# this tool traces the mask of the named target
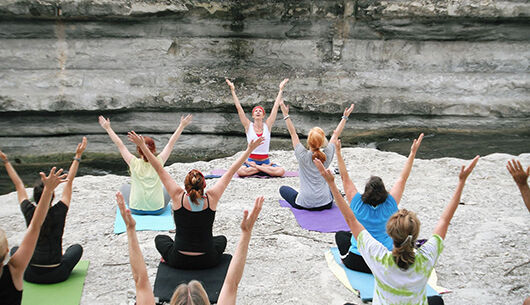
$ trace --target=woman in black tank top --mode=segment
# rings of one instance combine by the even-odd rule
[[[0,228],[0,258],[1,262],[0,269],[0,300],[3,304],[16,305],[21,304],[23,285],[23,278],[24,272],[33,254],[42,225],[48,212],[50,200],[55,189],[60,183],[65,182],[66,174],[62,175],[62,168],[56,172],[54,166],[47,177],[41,172],[41,178],[44,184],[44,190],[41,197],[36,209],[33,217],[28,227],[25,235],[17,251],[13,254],[4,266],[4,261],[8,255],[9,249],[6,235],[4,231]],[[10,167],[11,165],[4,154],[0,150],[0,157],[4,162],[6,167]]]
[[[176,226],[175,240],[166,235],[158,235],[155,239],[155,244],[163,259],[171,266],[182,269],[200,269],[213,267],[219,263],[220,258],[226,247],[226,236],[212,236],[212,228],[218,203],[223,193],[236,172],[254,149],[262,143],[263,137],[248,143],[247,148],[231,166],[225,174],[210,188],[206,190],[206,182],[199,170],[193,170],[188,173],[184,181],[185,189],[181,188],[176,182],[164,169],[162,165],[150,151],[140,136],[131,130],[128,135],[129,139],[140,148],[156,171],[172,199],[172,205]],[[185,222],[187,217],[196,218],[194,223]]]

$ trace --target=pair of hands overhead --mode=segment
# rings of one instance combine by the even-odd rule
[[[284,87],[289,80],[290,79],[286,78],[280,83],[279,88],[280,89],[278,90],[283,91]],[[228,79],[225,79],[231,91],[235,91],[235,87],[233,83]]]
[[[183,128],[184,128],[190,124],[193,116],[191,114],[185,115],[187,116],[182,115],[180,121],[179,126]],[[111,127],[110,122],[110,118],[106,118],[101,115],[98,118],[99,123],[102,128],[106,130],[107,129]]]
[[[470,163],[468,166],[462,166],[459,176],[460,181],[465,181],[470,174],[474,168],[478,161],[480,156],[476,156]],[[325,168],[321,161],[317,159],[313,161],[321,174],[328,183],[334,183],[334,177],[330,170]],[[411,153],[416,153],[420,145],[423,138],[423,132],[419,137],[419,138],[414,140],[411,149]],[[335,144],[336,151],[340,154],[341,148],[341,142],[339,138]],[[528,174],[525,176],[528,177]]]
[[[244,210],[243,214],[243,218],[240,226],[243,233],[248,233],[252,233],[251,232],[261,210],[264,202],[264,198],[265,197],[261,196],[256,198],[254,205],[254,207],[250,213],[248,210]],[[131,211],[125,207],[125,204],[123,196],[120,192],[117,192],[116,195],[117,204],[119,208],[122,218],[123,218],[127,228],[128,229],[134,230],[136,223],[134,219],[131,214]]]
[[[87,138],[85,137],[83,137],[82,142],[77,145],[76,151],[76,155],[81,155],[85,150],[87,146]],[[0,150],[0,159],[1,159],[5,162],[9,161],[8,160],[8,156]]]
[[[141,135],[139,135],[134,131],[130,131],[128,134],[128,139],[132,142],[140,147],[146,146],[145,145],[145,143]],[[260,137],[256,139],[251,141],[247,146],[247,150],[249,149],[252,151],[262,144],[264,140],[264,137]]]

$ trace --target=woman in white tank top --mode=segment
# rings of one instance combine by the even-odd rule
[[[279,86],[279,91],[269,117],[264,120],[266,114],[262,106],[255,106],[252,111],[253,123],[247,118],[238,98],[235,92],[235,88],[233,83],[226,79],[227,84],[229,85],[236,108],[241,122],[244,127],[248,143],[262,136],[265,139],[263,143],[255,149],[244,164],[236,173],[241,177],[250,176],[256,174],[264,174],[272,176],[284,176],[285,169],[271,162],[269,158],[269,152],[271,129],[276,119],[276,117],[282,97],[283,88],[289,79],[284,79]]]

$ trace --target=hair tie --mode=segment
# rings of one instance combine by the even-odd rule
[[[408,242],[410,243],[412,239],[412,235],[408,235],[406,239],[401,243],[400,247],[402,247]]]

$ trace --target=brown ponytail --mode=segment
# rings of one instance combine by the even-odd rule
[[[323,130],[322,129],[318,127],[313,127],[309,132],[307,141],[308,147],[313,153],[312,158],[312,160],[317,159],[319,159],[323,164],[326,160],[326,155],[319,149],[324,146],[326,142],[325,134]]]
[[[387,223],[386,229],[389,236],[393,239],[394,245],[392,252],[393,257],[395,262],[399,268],[406,270],[415,262],[414,244],[418,237],[421,223],[414,212],[405,209],[401,209],[391,216]]]
[[[206,184],[204,177],[200,171],[194,169],[189,172],[186,177],[184,182],[185,186],[185,190],[190,197],[190,199],[193,203],[197,205],[199,204],[198,199],[203,197],[204,193],[204,188]]]

